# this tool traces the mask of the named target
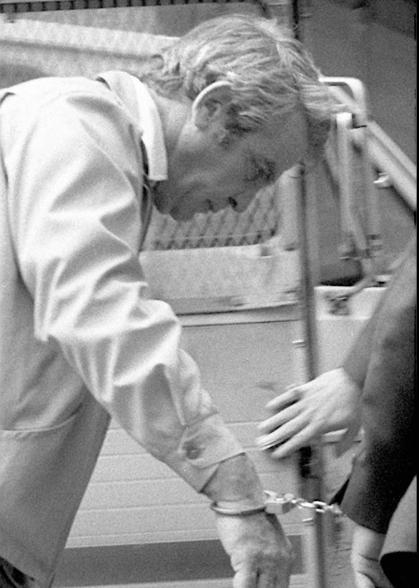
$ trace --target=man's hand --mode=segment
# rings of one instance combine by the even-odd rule
[[[274,414],[259,424],[259,429],[262,434],[257,439],[258,444],[261,449],[270,449],[272,457],[279,459],[286,457],[302,447],[308,445],[315,438],[328,432],[343,429],[347,429],[345,434],[338,447],[338,454],[348,449],[359,429],[360,423],[360,400],[361,392],[358,387],[349,377],[341,367],[322,374],[318,377],[302,385],[289,387],[286,391],[269,402],[266,408]]]
[[[385,535],[374,531],[360,525],[356,525],[354,529],[352,545],[351,561],[354,573],[355,583],[356,588],[392,588],[392,585],[386,577],[380,565],[379,560],[381,550],[385,539]]]
[[[217,528],[219,537],[224,548],[230,558],[234,573],[233,588],[288,588],[293,556],[290,542],[286,537],[275,515],[267,515],[262,513],[244,516],[226,516],[217,514]]]
[[[291,546],[276,517],[262,511],[253,514],[241,515],[228,515],[216,513],[216,521],[219,538],[225,550],[230,557],[231,564],[235,572],[233,588],[288,588],[292,554]],[[253,463],[246,454],[241,454],[222,461],[202,491],[217,508],[235,512],[263,507],[266,499]]]

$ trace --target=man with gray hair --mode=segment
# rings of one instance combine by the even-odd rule
[[[271,183],[296,162],[321,150],[329,129],[330,109],[328,93],[304,48],[272,20],[232,15],[203,23],[165,50],[142,80],[124,71],[105,72],[93,80],[82,78],[40,78],[3,90],[0,94],[1,193],[0,228],[1,331],[0,444],[0,573],[2,587],[49,587],[75,515],[97,459],[111,416],[154,457],[164,462],[197,491],[210,498],[220,539],[232,562],[235,588],[286,588],[292,560],[290,546],[277,519],[264,511],[264,490],[250,460],[223,421],[200,382],[198,367],[180,347],[180,323],[167,303],[149,298],[139,257],[152,206],[178,220],[190,219],[194,214],[230,207],[242,212],[259,189]]]

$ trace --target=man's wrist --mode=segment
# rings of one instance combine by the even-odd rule
[[[242,511],[256,509],[260,511],[264,510],[265,500],[265,495],[256,472],[254,465],[246,454],[241,454],[221,462],[213,475],[201,491],[210,499],[213,506],[226,511]]]

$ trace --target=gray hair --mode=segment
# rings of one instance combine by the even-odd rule
[[[254,130],[271,121],[273,116],[284,116],[302,108],[307,122],[309,141],[309,150],[313,153],[319,152],[327,139],[331,121],[332,103],[327,86],[319,81],[319,73],[310,55],[288,29],[280,25],[274,20],[253,16],[237,14],[210,19],[200,24],[163,51],[161,66],[147,75],[146,82],[152,85],[157,92],[169,96],[181,92],[192,100],[206,87],[216,81],[228,81],[232,89],[232,101],[229,114],[229,131],[241,134]]]

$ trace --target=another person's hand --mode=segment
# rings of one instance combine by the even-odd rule
[[[275,515],[261,513],[244,516],[228,516],[217,514],[216,519],[219,538],[225,550],[230,557],[231,564],[235,574],[233,582],[233,588],[288,588],[293,556],[291,545],[284,533]]]
[[[360,401],[361,391],[341,367],[324,373],[313,380],[301,385],[289,387],[286,391],[269,402],[265,407],[274,414],[259,424],[260,435],[257,440],[260,449],[270,449],[272,457],[280,459],[288,456],[302,447],[310,444],[313,439],[328,432],[347,429],[338,447],[338,454],[342,453],[348,449],[359,429],[360,423]]]
[[[386,577],[380,565],[379,560],[381,550],[386,536],[382,534],[360,525],[355,525],[353,535],[351,559],[356,588],[392,588],[392,585]]]

